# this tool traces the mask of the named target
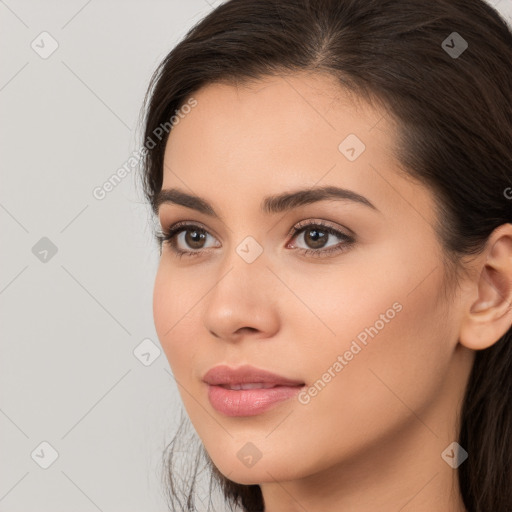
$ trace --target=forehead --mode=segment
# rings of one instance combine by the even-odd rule
[[[349,136],[354,140],[359,140],[359,150],[364,147],[364,158],[371,156],[380,160],[390,151],[394,140],[392,128],[383,111],[371,107],[341,88],[332,77],[324,75],[300,74],[298,75],[269,77],[240,86],[217,83],[209,84],[193,94],[197,104],[174,126],[168,139],[165,154],[165,163],[168,167],[182,169],[197,168],[196,163],[200,163],[203,170],[205,159],[210,170],[220,165],[226,170],[233,164],[239,172],[250,169],[252,163],[262,164],[273,172],[283,172],[289,163],[298,171],[297,160],[301,160],[308,169],[327,170],[337,161],[355,168],[358,162],[349,162],[340,151],[340,145]],[[261,166],[257,172],[263,173]]]
[[[374,107],[341,88],[332,76],[301,74],[266,78],[241,86],[217,83],[207,85],[192,95],[198,104],[172,129],[166,145],[163,188],[178,186],[202,197],[209,198],[222,209],[224,204],[244,206],[253,199],[258,208],[261,198],[270,194],[316,185],[333,185],[349,188],[368,197],[380,210],[404,214],[412,208],[411,197],[423,217],[432,217],[433,203],[427,189],[417,182],[406,180],[396,172],[399,165],[393,153],[396,134],[394,121],[385,110]],[[346,150],[355,147],[356,159],[348,158]]]
[[[231,85],[223,83],[209,84],[192,95],[198,103],[192,110],[182,118],[178,126],[174,127],[169,140],[171,147],[174,139],[182,142],[182,137],[194,135],[203,137],[202,142],[212,142],[217,148],[235,139],[245,139],[251,135],[255,144],[259,142],[264,143],[267,150],[273,146],[289,145],[307,136],[316,141],[328,135],[328,142],[340,142],[344,134],[355,133],[361,138],[370,130],[383,120],[384,112],[369,105],[356,95],[340,87],[333,77],[324,74],[320,75],[302,73],[297,75],[267,77],[242,85]]]

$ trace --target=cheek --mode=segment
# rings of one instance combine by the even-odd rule
[[[156,332],[174,374],[178,380],[184,378],[194,368],[195,354],[199,352],[198,319],[192,314],[194,305],[197,301],[197,294],[193,293],[190,280],[185,282],[179,273],[172,272],[166,263],[161,261],[156,275],[153,293],[153,315]]]
[[[302,368],[310,375],[311,361],[319,361],[323,364],[350,349],[352,341],[356,339],[366,353],[371,344],[374,348],[388,346],[387,350],[400,345],[403,338],[424,316],[424,305],[435,298],[426,296],[435,293],[435,284],[424,294],[424,287],[419,286],[417,292],[411,293],[421,280],[418,269],[424,265],[411,250],[403,260],[399,259],[401,252],[390,243],[374,249],[355,250],[340,259],[339,266],[331,265],[309,269],[302,267],[293,267],[281,270],[280,275],[285,283],[293,283],[293,294],[284,290],[283,308],[281,316],[284,330],[294,332],[282,337],[297,341],[304,358]],[[388,336],[393,324],[395,331],[395,337]]]
[[[440,293],[442,281],[441,268],[431,251],[414,253],[410,249],[405,259],[399,260],[400,251],[383,251],[369,262],[358,256],[346,264],[350,271],[317,273],[315,278],[296,282],[294,290],[299,297],[304,297],[316,318],[296,301],[282,316],[296,318],[293,339],[301,339],[303,373],[311,384],[320,379],[318,395],[310,400],[318,403],[318,411],[325,421],[340,421],[330,416],[333,405],[340,404],[340,411],[372,411],[373,406],[380,410],[382,404],[396,403],[399,410],[402,405],[396,394],[412,407],[424,404],[439,386],[450,359],[450,350],[453,344],[448,338],[453,335],[446,321],[448,305],[444,302]]]
[[[312,364],[308,373],[310,386],[308,396],[304,396],[304,414],[320,428],[330,442],[349,450],[359,447],[363,437],[369,440],[397,428],[411,417],[411,410],[418,414],[433,401],[441,389],[450,362],[452,342],[448,339],[452,334],[445,319],[447,305],[440,298],[440,274],[438,270],[418,286],[421,281],[418,271],[410,265],[409,269],[403,266],[395,273],[390,265],[378,275],[361,274],[360,280],[347,275],[337,288],[331,283],[322,296],[320,288],[314,287],[311,293],[318,297],[316,305],[322,319],[337,335],[317,337],[317,345],[308,347],[310,353],[302,355]],[[339,436],[340,428],[345,433],[342,440]],[[334,300],[330,301],[325,299],[325,293]]]

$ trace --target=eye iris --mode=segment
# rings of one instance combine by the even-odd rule
[[[200,243],[204,241],[206,237],[206,233],[203,231],[195,230],[197,229],[191,230],[190,229],[186,231],[185,240],[188,246],[192,247],[193,248],[198,249],[202,248],[200,244]],[[197,247],[196,245],[199,241],[199,246]]]
[[[318,248],[323,246],[323,242],[325,241],[326,235],[324,234],[318,235],[323,232],[322,231],[315,228],[311,228],[311,229],[306,230],[306,233],[313,233],[313,248]],[[309,238],[305,236],[305,239],[309,246],[309,241],[306,239]]]

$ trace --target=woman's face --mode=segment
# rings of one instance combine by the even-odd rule
[[[454,439],[455,405],[461,397],[470,360],[457,342],[460,312],[443,294],[444,273],[440,248],[434,233],[434,203],[429,189],[400,175],[392,153],[395,135],[386,113],[354,104],[329,77],[305,75],[264,79],[252,86],[209,85],[194,95],[197,103],[173,128],[166,146],[163,187],[198,197],[209,204],[217,216],[169,201],[161,203],[158,216],[164,231],[183,221],[196,226],[177,233],[173,240],[176,249],[202,254],[177,256],[170,243],[164,243],[154,289],[154,317],[156,329],[174,375],[188,415],[216,467],[230,479],[243,484],[290,480],[315,474],[339,464],[357,464],[369,450],[386,458],[411,458],[411,453],[393,451],[393,444],[411,439],[419,465],[424,451],[434,448],[441,465],[441,451]],[[202,380],[206,372],[217,365],[238,366],[250,365],[305,384],[291,391],[291,396],[266,408],[237,408],[237,401],[244,391],[224,390],[221,399],[235,400],[231,408],[218,410],[209,401],[207,384]],[[327,187],[346,189],[351,194],[310,202],[287,200],[271,203],[277,208],[261,209],[266,198]]]

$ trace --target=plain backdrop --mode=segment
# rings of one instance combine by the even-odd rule
[[[150,215],[140,187],[138,168],[128,165],[126,176],[100,199],[94,194],[140,147],[139,111],[152,71],[191,26],[221,2],[210,0],[44,0],[0,0],[0,157],[1,161],[0,224],[2,235],[0,270],[0,512],[94,512],[166,511],[162,479],[161,456],[176,427],[182,401],[155,332],[152,314],[152,287],[158,261],[157,247],[152,237]],[[512,0],[495,0],[489,2],[512,21]]]

